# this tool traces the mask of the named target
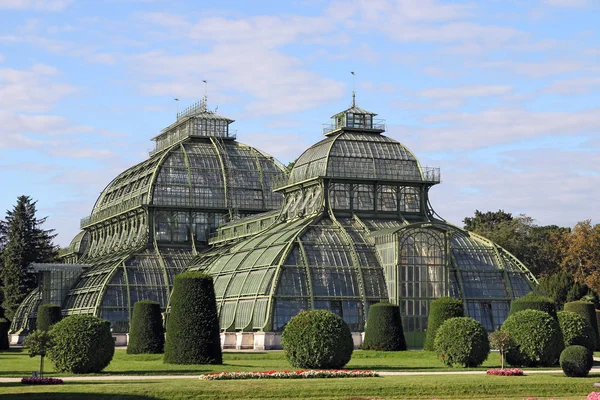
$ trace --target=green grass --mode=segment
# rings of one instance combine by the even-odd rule
[[[523,399],[534,397],[541,399],[583,400],[592,389],[593,383],[600,378],[600,375],[584,378],[568,378],[561,374],[542,374],[520,377],[502,377],[481,375],[425,376],[395,376],[375,378],[319,379],[311,380],[292,380],[202,381],[195,379],[152,381],[67,383],[57,386],[25,386],[18,384],[0,384],[0,400],[15,399],[25,400],[36,399],[101,399],[108,398],[112,400],[187,399],[284,399],[288,400],[305,399],[344,399],[363,400],[375,398],[388,400],[396,399]]]
[[[193,375],[207,373],[225,371],[253,371],[293,369],[286,360],[283,351],[259,352],[224,352],[224,365],[182,365],[166,364],[162,362],[162,355],[130,355],[122,350],[117,350],[111,363],[100,375],[182,375],[189,374]],[[440,362],[434,352],[418,351],[394,352],[362,351],[355,351],[350,362],[346,367],[350,369],[370,369],[378,371],[440,371],[453,370]],[[30,358],[26,350],[18,349],[0,352],[0,377],[15,377],[30,376],[32,371],[36,371],[39,367],[39,357]],[[481,368],[473,369],[483,370],[500,366],[500,356],[496,353],[491,353],[488,359]],[[49,377],[54,376],[66,376],[70,374],[55,373],[50,362],[46,359],[45,366],[45,375]]]

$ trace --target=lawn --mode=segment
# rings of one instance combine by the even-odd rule
[[[256,352],[224,352],[224,365],[183,365],[163,364],[161,355],[129,355],[123,350],[116,350],[113,360],[101,375],[161,375],[166,374],[173,375],[198,374],[223,371],[255,371],[292,369],[287,361],[282,351]],[[453,370],[443,365],[434,352],[418,351],[392,352],[363,351],[359,350],[354,352],[347,369],[369,369],[379,371],[438,371]],[[15,377],[30,376],[32,371],[36,371],[39,367],[39,357],[30,358],[26,350],[18,349],[0,352],[0,377]],[[488,359],[479,370],[484,370],[495,367],[500,367],[500,357],[498,353],[491,353]],[[50,362],[46,362],[46,376],[65,376],[69,374],[60,374],[54,373]]]
[[[521,377],[503,377],[480,375],[387,376],[376,378],[365,378],[293,380],[202,381],[196,379],[141,381],[68,382],[58,386],[26,386],[19,384],[0,384],[0,400],[9,399],[126,399],[131,400],[154,399],[349,399],[357,400],[378,399],[525,399],[531,397],[542,399],[574,399],[583,400],[593,388],[593,383],[600,380],[600,374],[593,374],[587,378],[567,378],[558,370],[556,374],[540,374]],[[253,371],[290,369],[282,351],[258,352],[224,352],[224,364],[219,366],[197,365],[184,366],[163,364],[161,355],[128,355],[124,350],[117,350],[112,363],[101,375],[197,374],[220,371]],[[432,352],[416,351],[386,353],[370,351],[356,351],[347,367],[353,369],[371,369],[381,371],[448,371]],[[0,352],[0,377],[18,377],[29,375],[38,367],[39,357],[30,358],[25,350],[17,349]],[[493,352],[481,370],[500,365],[500,356]],[[67,376],[48,371],[47,376]],[[47,363],[49,371],[51,364]]]

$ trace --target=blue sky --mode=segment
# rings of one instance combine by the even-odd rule
[[[233,120],[240,141],[263,149],[285,163],[296,158],[305,148],[320,139],[321,125],[350,104],[352,87],[351,70],[356,72],[357,103],[387,120],[387,134],[408,146],[425,166],[441,166],[443,183],[432,189],[432,203],[438,214],[458,225],[476,209],[528,214],[542,224],[569,226],[587,218],[597,221],[597,205],[600,189],[600,0],[497,0],[475,1],[396,0],[189,1],[177,0],[0,0],[0,168],[3,184],[0,199],[1,212],[12,207],[18,195],[27,194],[38,200],[39,215],[49,215],[46,227],[58,230],[57,244],[66,245],[78,231],[79,219],[89,214],[98,194],[118,172],[146,158],[152,147],[151,138],[174,121],[178,97],[182,108],[202,98],[207,79],[209,105]]]

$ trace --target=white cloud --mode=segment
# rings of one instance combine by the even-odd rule
[[[512,91],[512,87],[505,85],[473,85],[471,86],[466,86],[451,88],[432,88],[424,89],[419,92],[420,96],[432,98],[454,98],[477,97],[492,96],[506,94]]]
[[[589,0],[544,0],[544,3],[552,6],[565,7],[580,7],[585,6],[589,4]]]
[[[47,11],[52,12],[61,11],[68,7],[72,2],[72,0],[0,0],[0,9],[30,10],[41,11]]]
[[[600,84],[600,77],[580,77],[564,80],[560,80],[554,81],[544,89],[544,92],[563,95],[578,94],[583,94],[597,91]]]

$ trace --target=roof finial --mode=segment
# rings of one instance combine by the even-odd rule
[[[202,111],[206,111],[207,109],[207,80],[203,80],[204,84],[204,99],[203,97],[204,110]]]
[[[352,107],[355,107],[355,72],[353,71],[351,71],[353,82],[352,99]]]

